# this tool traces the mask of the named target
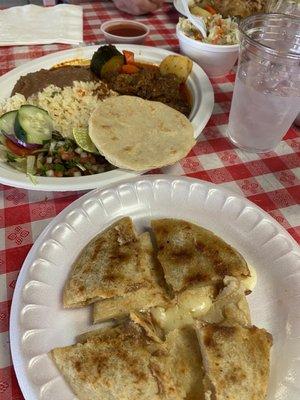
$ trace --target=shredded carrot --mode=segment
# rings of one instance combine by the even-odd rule
[[[125,58],[125,63],[128,64],[134,64],[135,62],[134,57],[134,53],[130,51],[126,50],[125,51],[124,49],[123,54]]]
[[[122,66],[121,71],[122,73],[129,74],[133,74],[139,71],[139,68],[137,66],[130,64],[126,64]]]
[[[206,11],[207,11],[213,15],[217,13],[217,12],[212,6],[208,5],[207,5],[204,7]]]

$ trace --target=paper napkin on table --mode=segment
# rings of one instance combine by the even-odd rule
[[[52,7],[42,7],[30,4],[23,6],[13,7],[0,11],[0,46],[24,45],[39,44],[63,43],[70,44],[78,44],[83,41],[83,18],[82,7],[73,5],[62,4]]]

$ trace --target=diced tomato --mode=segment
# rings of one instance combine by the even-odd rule
[[[121,71],[122,73],[129,74],[133,74],[138,72],[139,70],[139,68],[137,66],[128,64],[126,64],[122,66]]]
[[[134,64],[135,62],[134,57],[134,53],[130,51],[126,50],[123,50],[123,54],[125,58],[125,64]]]
[[[203,8],[206,8],[204,9],[213,15],[218,13],[217,12],[211,5],[207,5]]]
[[[61,171],[54,171],[54,176],[57,177],[63,177],[63,172]]]
[[[220,38],[221,40],[222,35],[224,32],[222,28],[220,27],[218,27],[218,29],[217,33],[215,37],[212,41],[212,44],[217,44],[218,42]]]
[[[72,151],[66,151],[62,150],[60,153],[61,159],[67,161],[67,160],[71,160],[77,155]]]
[[[35,149],[28,149],[24,147],[19,146],[8,139],[6,139],[6,143],[5,141],[6,146],[10,151],[19,156],[23,157],[33,154],[34,150]]]

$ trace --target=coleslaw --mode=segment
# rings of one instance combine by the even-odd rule
[[[219,14],[211,14],[208,16],[204,16],[202,17],[206,25],[207,31],[207,36],[205,39],[200,32],[188,19],[183,17],[179,18],[179,28],[187,37],[206,43],[218,45],[233,45],[239,43],[239,36],[238,25],[236,21],[232,18],[224,18]]]

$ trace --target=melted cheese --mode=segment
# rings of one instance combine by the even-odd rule
[[[204,286],[196,285],[178,294],[177,298],[168,308],[156,307],[151,308],[151,313],[152,317],[159,327],[167,333],[177,328],[180,328],[187,325],[192,325],[195,319],[197,319],[206,314],[212,305],[213,297],[213,286]],[[241,280],[247,290],[252,291],[257,283],[257,275],[255,270],[252,266],[248,266],[250,272],[250,276]]]
[[[253,266],[248,265],[249,270],[250,272],[250,276],[243,279],[242,280],[243,283],[246,289],[250,291],[254,291],[253,290],[256,285],[257,281],[257,276],[256,271]]]
[[[159,307],[155,307],[151,309],[151,314],[156,323],[167,333],[177,328],[193,324],[194,318],[198,318],[207,313],[212,304],[213,292],[213,288],[209,286],[204,287],[202,286],[194,286],[194,287],[186,290],[178,295],[176,302],[167,308]]]

